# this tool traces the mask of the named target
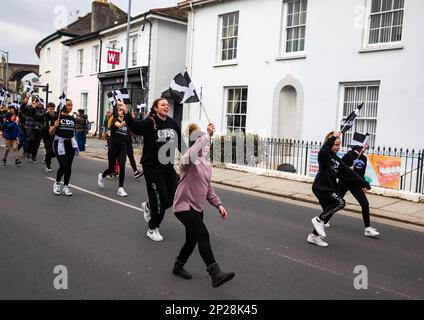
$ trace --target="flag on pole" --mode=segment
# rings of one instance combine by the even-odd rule
[[[63,92],[61,96],[59,98],[59,102],[57,108],[57,113],[60,118],[61,111],[62,112],[66,106],[66,102],[67,98],[65,93]]]
[[[341,131],[343,134],[347,132],[350,128],[352,128],[354,120],[355,120],[364,104],[364,102],[361,103],[361,104],[357,106],[357,107],[343,122]]]
[[[118,100],[122,102],[127,105],[130,104],[131,104],[130,97],[127,89],[125,88],[121,88],[123,89],[114,90],[113,92],[116,103]]]
[[[9,102],[8,107],[11,108],[15,108],[13,109],[17,110],[19,109],[19,105],[18,101],[14,101],[12,102],[13,101]]]
[[[30,82],[26,82],[28,83],[25,86],[25,92],[30,95],[32,95],[34,93],[34,89],[31,83]]]
[[[362,148],[364,145],[368,144],[370,134],[369,133],[363,134],[358,132],[354,132],[354,134],[350,145],[348,146],[353,148],[353,147],[357,146]]]
[[[45,103],[43,99],[37,95],[36,96],[35,101],[36,103],[40,103],[41,105],[45,106]]]
[[[10,98],[10,95],[8,91],[3,89],[0,92],[0,105],[3,105],[4,104],[6,100]]]
[[[116,118],[118,115],[117,104],[115,98],[114,91],[108,93],[108,97],[109,101],[112,106],[112,113],[114,118]]]
[[[180,73],[175,76],[171,83],[169,88],[171,93],[174,97],[175,101],[179,104],[188,103],[192,103],[201,102],[197,94],[193,83],[188,73],[186,71],[184,74]]]

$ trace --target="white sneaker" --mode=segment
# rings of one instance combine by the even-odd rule
[[[318,217],[314,217],[311,221],[315,229],[320,236],[325,237],[326,237],[325,229],[324,224],[323,222],[318,222]]]
[[[159,232],[159,228],[157,228],[153,230],[148,229],[147,236],[154,241],[158,242],[163,241],[163,238]]]
[[[125,188],[120,187],[118,190],[117,195],[122,197],[126,197],[128,196],[124,189]]]
[[[73,195],[68,186],[64,186],[63,189],[63,194],[67,196],[71,196]]]
[[[147,202],[143,202],[141,206],[144,213],[144,218],[147,223],[150,221],[151,217],[151,211],[149,207],[148,208],[148,204]]]
[[[328,245],[328,243],[324,242],[320,236],[317,236],[312,233],[308,235],[307,242],[313,244],[315,244],[322,247],[327,247]]]
[[[102,188],[104,188],[105,184],[104,181],[104,177],[103,179],[102,174],[101,172],[98,176],[98,186]]]
[[[45,172],[49,173],[52,172],[52,169],[48,167],[46,167],[45,170]]]
[[[53,191],[55,195],[61,195],[61,184],[56,182],[55,182],[53,187]]]
[[[376,229],[371,227],[369,227],[365,228],[365,230],[364,235],[368,237],[373,237],[375,238],[379,236],[380,234]]]
[[[330,223],[329,222],[325,224],[324,223],[325,228],[330,228]]]

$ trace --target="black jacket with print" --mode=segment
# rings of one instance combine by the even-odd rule
[[[143,166],[153,166],[157,167],[166,166],[173,166],[174,162],[176,148],[181,152],[181,131],[176,121],[168,116],[165,121],[164,121],[155,115],[153,115],[154,122],[150,117],[143,120],[136,120],[128,113],[123,117],[127,125],[132,132],[137,135],[141,135],[144,137],[143,152],[141,162]],[[157,125],[155,130],[154,121]]]
[[[318,154],[319,170],[312,187],[313,193],[317,195],[324,193],[333,192],[338,193],[338,185],[337,178],[341,179],[350,186],[369,187],[369,184],[364,179],[351,169],[331,150],[337,138],[332,135],[324,144]]]

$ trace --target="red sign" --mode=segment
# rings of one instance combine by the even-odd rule
[[[119,65],[120,63],[120,52],[114,51],[110,51],[110,49],[107,53],[107,62],[108,64]]]

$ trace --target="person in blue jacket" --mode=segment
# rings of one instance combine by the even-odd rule
[[[15,158],[15,165],[21,165],[21,160],[19,159],[18,148],[18,139],[20,132],[19,126],[16,122],[16,116],[12,112],[8,112],[4,117],[3,126],[3,136],[5,140],[5,149],[2,161],[2,165],[6,165],[8,154],[12,148]]]

